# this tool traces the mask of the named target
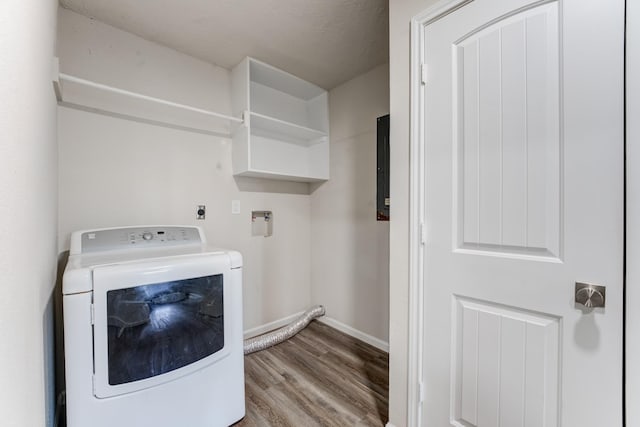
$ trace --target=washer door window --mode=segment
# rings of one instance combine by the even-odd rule
[[[153,377],[181,368],[216,353],[224,347],[223,274],[158,283],[107,291],[108,356],[108,384],[117,385]]]
[[[130,266],[112,266],[94,270],[95,325],[94,323],[96,392],[96,397],[107,397],[146,388],[190,373],[225,356],[225,331],[228,327],[225,323],[224,297],[225,291],[225,270],[229,271],[229,266],[220,265],[212,269],[212,262],[203,263],[202,259],[194,260],[182,260],[169,266],[165,263],[147,263]]]

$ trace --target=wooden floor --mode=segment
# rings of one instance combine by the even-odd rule
[[[310,325],[291,339],[268,349],[245,356],[246,418],[233,425],[237,427],[260,426],[383,426],[387,423],[388,403],[388,354],[317,321],[312,321]]]

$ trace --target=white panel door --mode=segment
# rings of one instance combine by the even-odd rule
[[[430,427],[455,426],[503,427],[534,426],[597,427],[622,425],[623,154],[623,72],[624,0],[569,0],[547,1],[515,0],[481,0],[452,1],[419,18],[417,70],[426,83],[416,87],[422,167],[421,209],[427,237],[422,253],[423,279],[422,334],[424,399],[421,409],[422,424]],[[574,282],[586,282],[606,285],[606,308],[587,309],[574,303]]]

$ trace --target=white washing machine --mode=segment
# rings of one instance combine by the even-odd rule
[[[229,426],[245,415],[242,310],[242,258],[239,252],[207,248],[204,234],[199,227],[153,226],[103,229],[72,233],[69,261],[63,277],[63,298],[67,415],[67,427],[172,427],[179,426],[200,427]]]

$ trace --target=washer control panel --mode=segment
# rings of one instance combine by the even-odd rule
[[[201,235],[201,231],[198,227],[154,226],[148,227],[132,227],[113,229],[108,229],[83,232],[81,236],[81,252],[86,253],[128,249],[145,248],[157,248],[171,246],[201,244],[205,241]]]

